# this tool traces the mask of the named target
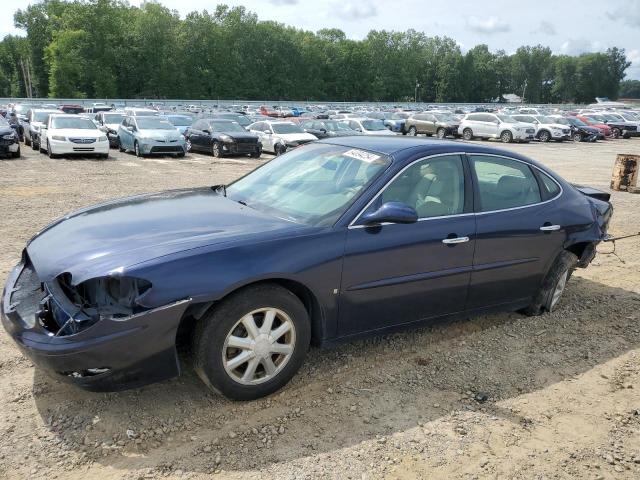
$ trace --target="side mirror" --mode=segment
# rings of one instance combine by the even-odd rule
[[[204,132],[202,133],[210,134],[211,132],[210,130],[206,129],[202,130]]]
[[[417,222],[418,216],[415,209],[401,202],[386,202],[377,210],[363,216],[362,221],[364,225],[371,226],[387,222],[390,223],[405,224],[409,224]]]
[[[319,131],[324,134],[328,133],[326,132],[328,131],[324,128],[321,128]]]
[[[362,132],[362,129],[360,127],[356,127],[355,130],[355,131]]]
[[[270,130],[264,130],[263,133],[269,135],[271,134]]]

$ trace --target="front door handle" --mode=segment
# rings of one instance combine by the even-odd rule
[[[456,244],[469,242],[469,237],[463,237],[446,238],[442,240],[442,243],[449,245],[450,244]]]
[[[556,231],[561,229],[561,226],[559,225],[543,225],[545,226],[541,226],[540,229],[542,231]]]

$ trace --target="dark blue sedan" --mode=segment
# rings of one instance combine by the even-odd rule
[[[80,210],[50,224],[28,242],[18,266],[9,275],[2,299],[2,324],[25,354],[55,377],[91,390],[114,390],[133,387],[179,375],[181,367],[176,348],[182,341],[190,347],[196,370],[207,385],[234,399],[254,399],[274,392],[286,384],[299,369],[311,343],[319,345],[491,310],[518,310],[532,316],[555,309],[573,269],[590,264],[597,244],[604,239],[612,211],[606,193],[570,184],[540,164],[514,153],[471,144],[416,139],[360,136],[327,140],[301,147],[275,159],[229,185],[171,191],[116,200]]]

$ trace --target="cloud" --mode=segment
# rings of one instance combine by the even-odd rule
[[[627,52],[627,58],[632,64],[626,72],[626,79],[640,79],[640,49],[634,49]]]
[[[636,0],[626,0],[622,5],[615,10],[606,13],[607,17],[614,21],[618,21],[631,27],[640,27],[640,2]]]
[[[294,5],[298,4],[298,0],[269,0],[271,4],[278,6],[289,5]]]
[[[568,55],[577,55],[588,52],[600,52],[606,50],[606,45],[598,40],[591,40],[584,38],[577,38],[573,39],[569,39],[562,43],[560,49],[560,53]]]
[[[369,1],[343,1],[334,3],[335,10],[336,15],[346,20],[351,21],[360,20],[377,16],[378,12],[376,6]]]
[[[508,24],[497,17],[491,16],[492,17],[482,18],[472,16],[467,19],[467,25],[469,29],[477,33],[486,34],[492,34],[504,32],[508,32],[511,28]]]
[[[537,29],[531,32],[532,33],[540,33],[548,35],[556,35],[556,30],[555,26],[551,23],[547,21],[542,21]]]

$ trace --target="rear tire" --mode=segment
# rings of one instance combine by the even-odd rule
[[[473,140],[474,137],[473,134],[472,130],[469,128],[467,128],[463,130],[463,135],[462,135],[464,140],[469,141]]]
[[[446,135],[446,130],[443,128],[438,128],[436,135],[438,139],[445,139]]]
[[[409,128],[408,133],[409,136],[417,136],[417,131],[416,127],[413,126]]]
[[[197,325],[193,336],[194,367],[196,372],[209,387],[234,400],[252,400],[271,394],[286,385],[302,365],[310,344],[311,330],[308,314],[300,299],[287,289],[275,284],[263,284],[246,288],[232,294],[204,316]],[[288,330],[274,338],[282,325],[288,326]],[[266,324],[267,312],[272,312],[273,323]],[[233,362],[241,355],[245,355],[246,359]],[[247,322],[256,328],[246,328]],[[239,347],[230,346],[235,341]]]
[[[612,138],[616,139],[620,137],[622,133],[620,129],[617,127],[613,127],[611,131],[611,134]]]
[[[250,154],[250,157],[256,159],[261,157],[261,151],[257,151]]]
[[[551,312],[554,310],[562,296],[566,285],[576,267],[578,261],[578,257],[572,253],[565,250],[560,253],[551,267],[531,304],[522,311],[526,316],[536,316],[540,315],[546,311]]]
[[[32,144],[31,140],[25,137],[25,141],[24,142],[25,146],[31,146]]]

